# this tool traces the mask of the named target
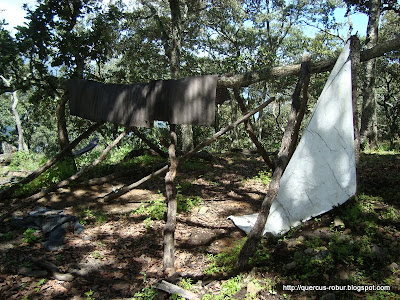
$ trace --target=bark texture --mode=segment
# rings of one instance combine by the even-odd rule
[[[245,87],[261,81],[269,81],[283,77],[291,76],[300,74],[301,64],[295,64],[293,65],[281,66],[270,68],[252,71],[240,74],[230,75],[221,75],[218,80],[218,87]],[[372,48],[361,51],[360,56],[360,61],[365,62],[374,58],[384,55],[384,54],[400,48],[400,37],[395,38],[378,44]],[[329,71],[332,69],[338,57],[332,58],[314,62],[310,65],[310,74],[321,73]]]
[[[193,134],[192,125],[189,125],[185,124],[181,126],[182,140],[182,151],[186,153],[187,152],[193,149],[194,145],[193,138]]]
[[[11,109],[14,119],[16,126],[18,137],[18,151],[23,151],[27,152],[28,148],[26,144],[24,139],[23,130],[20,119],[19,114],[17,110],[17,106],[19,101],[18,97],[17,92],[18,91],[14,90],[12,92],[12,102]],[[1,76],[1,78],[4,82],[5,86],[11,89],[11,78],[7,80],[5,77]]]
[[[357,102],[358,94],[358,88],[357,84],[360,62],[360,42],[356,35],[351,37],[350,52],[351,60],[352,82],[352,101],[353,115],[354,137],[354,146],[356,165],[357,166],[359,161],[360,153],[360,139],[359,122],[359,118]]]
[[[360,133],[361,143],[362,147],[367,145],[371,148],[376,148],[378,143],[377,118],[377,106],[375,86],[375,78],[374,74],[376,61],[374,58],[365,63],[365,81],[363,87],[363,94],[362,111]],[[381,10],[381,0],[374,0],[369,2],[369,19],[367,29],[366,44],[366,48],[370,49],[377,45],[378,41],[378,29]]]
[[[169,170],[165,177],[167,204],[167,221],[164,230],[164,244],[163,265],[163,269],[166,275],[171,275],[175,273],[175,234],[176,224],[177,202],[175,193],[174,180],[176,176],[178,164],[178,161],[176,157],[176,149],[177,141],[176,128],[175,124],[170,124],[170,144],[168,151],[170,162]],[[169,2],[171,13],[171,46],[169,54],[171,75],[173,79],[177,79],[179,75],[180,61],[181,39],[182,27],[182,23],[180,7],[180,0],[169,0]]]
[[[70,143],[68,135],[66,120],[65,110],[66,110],[67,97],[64,95],[65,96],[61,97],[59,101],[56,109],[57,125],[57,129],[58,139],[60,147],[60,150],[65,150],[63,149],[69,148],[68,147]],[[72,154],[72,150],[67,150],[65,153],[65,158],[71,165],[76,172],[77,169],[76,164]]]
[[[168,150],[170,161],[169,170],[165,177],[166,192],[167,204],[167,221],[164,230],[164,247],[163,264],[163,268],[169,275],[175,272],[174,261],[175,263],[175,258],[174,254],[175,250],[175,236],[176,222],[177,204],[176,193],[174,185],[174,181],[177,173],[178,161],[176,157],[176,153],[177,137],[175,130],[176,125],[170,125],[170,133],[171,143]]]

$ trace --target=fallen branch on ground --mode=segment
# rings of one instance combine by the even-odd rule
[[[170,283],[163,280],[162,281],[156,284],[155,286],[156,288],[164,291],[170,294],[177,294],[177,295],[185,298],[191,300],[193,299],[194,300],[200,299],[200,297],[194,293],[186,290],[180,287]]]

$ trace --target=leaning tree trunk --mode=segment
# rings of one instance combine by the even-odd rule
[[[302,72],[299,79],[292,97],[292,105],[290,115],[282,140],[280,151],[279,151],[275,169],[272,178],[271,182],[269,185],[267,194],[264,199],[259,213],[256,222],[240,252],[238,259],[238,266],[241,270],[247,268],[250,258],[254,255],[262,235],[267,219],[268,214],[272,203],[277,196],[280,184],[280,180],[289,160],[289,156],[291,152],[291,147],[295,144],[291,143],[294,135],[294,130],[298,129],[297,123],[299,122],[299,113],[301,109],[300,96],[304,83],[308,81],[309,72],[307,63],[302,63]]]
[[[375,87],[375,63],[376,59],[371,59],[365,63],[365,81],[363,87],[363,95],[362,110],[360,134],[361,142],[361,146],[367,145],[371,148],[376,148],[378,143],[377,130],[377,107]],[[369,1],[369,20],[367,30],[367,38],[366,48],[370,49],[377,45],[378,41],[378,29],[381,10],[380,11],[381,1],[379,0]]]
[[[19,103],[17,92],[15,89],[12,93],[12,102],[11,109],[14,119],[16,126],[18,137],[18,151],[23,151],[27,152],[28,148],[25,142],[23,134],[23,131],[20,118],[17,109],[18,101]],[[6,86],[11,88],[11,78],[7,80],[5,77],[1,76],[1,77],[3,81]]]

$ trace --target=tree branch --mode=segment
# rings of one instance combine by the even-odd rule
[[[218,79],[218,85],[226,87],[235,87],[239,86],[244,87],[262,81],[270,81],[278,78],[296,75],[300,75],[301,64],[292,64],[294,65],[280,66],[233,75],[220,75]],[[396,37],[395,39],[390,40],[380,43],[372,48],[361,51],[360,56],[360,61],[364,62],[383,55],[389,52],[400,49],[400,37]],[[310,74],[326,72],[332,69],[338,57],[328,59],[319,61],[310,65]]]

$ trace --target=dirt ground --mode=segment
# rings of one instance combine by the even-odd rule
[[[67,232],[64,248],[50,253],[43,248],[40,233],[34,233],[39,238],[31,244],[23,240],[24,230],[11,227],[6,221],[0,229],[3,238],[0,241],[0,299],[130,299],[145,287],[150,287],[163,278],[162,265],[164,220],[149,222],[144,214],[134,213],[143,203],[163,197],[164,186],[163,177],[155,178],[110,203],[104,203],[101,197],[150,173],[148,168],[137,168],[127,176],[117,178],[110,182],[89,185],[86,181],[59,190],[16,212],[16,216],[23,216],[38,206],[56,209],[61,209],[66,213],[78,216],[86,228],[82,235]],[[181,278],[191,278],[203,293],[218,295],[221,285],[227,279],[238,274],[226,274],[210,275],[205,272],[210,263],[207,255],[219,253],[232,247],[246,235],[226,219],[229,215],[239,215],[257,212],[266,193],[267,185],[257,178],[264,167],[262,160],[255,155],[231,154],[216,156],[214,162],[202,161],[188,162],[180,167],[176,181],[183,196],[199,196],[203,201],[187,213],[178,213],[176,233],[176,266],[178,273],[176,282]],[[264,248],[270,258],[264,265],[252,270],[253,275],[262,277],[264,281],[279,282],[278,293],[266,290],[253,299],[363,299],[365,295],[355,292],[348,298],[348,293],[338,298],[331,294],[313,294],[293,293],[288,295],[282,291],[282,284],[301,284],[291,274],[298,274],[297,279],[302,277],[302,259],[308,252],[319,251],[325,247],[309,248],[310,240],[327,246],[335,234],[343,235],[343,241],[347,239],[361,240],[369,223],[350,225],[346,220],[346,228],[332,231],[334,220],[355,207],[355,202],[350,201],[315,220],[307,222],[291,235],[279,240],[268,241]],[[371,200],[370,207],[376,212],[385,212],[391,206],[395,215],[400,209],[398,194],[400,163],[398,154],[386,157],[364,155],[359,168],[359,189],[361,195],[382,196],[382,200]],[[398,294],[400,290],[399,247],[400,225],[397,217],[395,222],[377,218],[376,234],[372,236],[376,245],[369,250],[372,254],[364,254],[379,274],[368,274],[368,270],[364,270],[363,276],[373,284],[373,280],[390,276],[393,293]],[[312,270],[308,271],[316,284],[350,283],[355,273],[354,262],[347,265],[340,263],[319,274],[312,274]],[[239,292],[233,299],[247,299],[245,293]],[[336,250],[332,247],[331,252],[345,250],[345,241]],[[0,206],[2,212],[9,210],[9,204]],[[362,220],[376,215],[361,215]],[[158,299],[167,299],[167,295],[160,295]]]
[[[12,231],[17,238],[0,244],[2,263],[0,271],[0,294],[3,299],[22,299],[26,296],[30,299],[86,299],[85,292],[94,291],[92,297],[99,299],[114,299],[131,297],[144,286],[148,286],[163,277],[162,270],[163,233],[164,221],[153,221],[146,227],[144,223],[145,216],[132,213],[143,202],[159,198],[164,189],[163,177],[153,179],[110,203],[102,203],[101,197],[139,178],[133,172],[131,177],[124,177],[99,185],[88,185],[84,183],[61,189],[18,211],[14,215],[23,216],[38,206],[54,209],[62,209],[65,213],[77,216],[82,215],[82,211],[94,215],[101,215],[101,222],[94,220],[85,224],[86,229],[82,235],[76,235],[71,232],[67,233],[64,248],[54,252],[45,251],[40,242],[40,235],[37,243],[29,244],[23,241],[22,232],[7,226],[0,230],[4,233]],[[207,162],[184,166],[176,179],[177,184],[186,182],[186,188],[181,194],[202,197],[201,204],[193,208],[191,212],[178,214],[176,233],[176,267],[181,277],[200,278],[211,282],[213,278],[204,275],[203,271],[207,266],[207,254],[220,252],[231,246],[245,235],[226,219],[229,215],[254,213],[260,205],[267,187],[257,179],[245,180],[254,177],[263,169],[263,162],[259,158],[239,155],[232,157],[219,157],[213,163]],[[47,261],[57,266],[61,273],[72,273],[74,278],[70,281],[56,280],[35,262],[39,260]],[[38,286],[38,281],[42,278],[48,278],[44,284]]]

